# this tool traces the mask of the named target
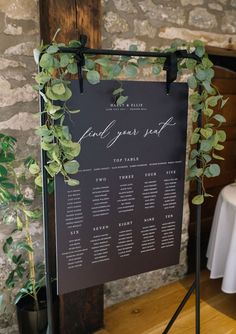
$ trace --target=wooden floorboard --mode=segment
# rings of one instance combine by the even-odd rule
[[[161,334],[169,320],[192,283],[193,276],[190,276],[183,280],[160,288],[142,296],[121,303],[113,306],[105,310],[105,329],[95,334]],[[210,280],[208,271],[203,271],[201,281],[201,334],[236,334],[236,294],[229,295],[221,292],[221,280]],[[170,331],[169,334],[190,334],[195,333],[194,321],[195,317],[195,299],[193,294]]]

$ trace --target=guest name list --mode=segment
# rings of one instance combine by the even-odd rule
[[[67,186],[61,176],[56,176],[56,217],[58,290],[59,294],[65,293],[124,277],[177,264],[179,260],[181,235],[186,145],[188,90],[186,84],[174,83],[171,88],[171,94],[167,96],[165,90],[165,83],[123,81],[122,85],[129,98],[123,105],[117,107],[112,98],[112,92],[118,84],[113,81],[102,81],[98,86],[85,85],[85,94],[79,95],[77,81],[72,81],[73,96],[68,107],[72,109],[81,109],[80,113],[67,118],[67,123],[73,136],[73,140],[78,140],[81,144],[82,149],[79,157],[80,171],[75,177],[79,179],[81,185],[74,187]]]

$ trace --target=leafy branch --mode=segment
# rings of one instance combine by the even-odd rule
[[[226,139],[226,133],[219,128],[226,120],[220,112],[227,101],[218,91],[211,82],[214,77],[213,63],[209,59],[203,43],[197,40],[192,43],[177,40],[166,50],[155,49],[155,51],[172,52],[185,49],[189,53],[193,52],[200,58],[200,62],[190,58],[179,60],[178,65],[179,75],[185,71],[191,71],[192,75],[188,78],[188,85],[191,90],[190,101],[193,110],[192,119],[195,126],[191,139],[192,149],[190,154],[188,176],[189,180],[199,180],[202,185],[202,194],[195,196],[192,201],[195,205],[203,203],[205,197],[210,196],[205,190],[204,179],[220,175],[220,165],[216,162],[224,158],[217,153],[224,148],[223,144]],[[70,185],[78,185],[79,181],[70,177],[78,172],[79,164],[76,160],[80,153],[80,143],[74,142],[67,126],[64,125],[65,114],[79,112],[79,110],[68,110],[67,101],[73,96],[70,87],[71,81],[70,77],[77,74],[78,70],[75,54],[60,52],[60,47],[65,47],[64,43],[56,43],[54,39],[51,45],[42,45],[37,53],[40,68],[40,72],[35,77],[36,83],[35,87],[39,92],[44,102],[44,113],[46,113],[46,124],[40,127],[37,132],[41,137],[42,149],[47,152],[48,162],[46,169],[51,178],[59,173],[63,175],[65,181]],[[85,63],[83,70],[84,75],[90,84],[94,85],[99,83],[101,79],[136,78],[143,68],[151,68],[152,74],[157,77],[162,72],[165,61],[165,57],[154,57],[108,56],[98,57],[94,55],[85,55]],[[113,93],[115,103],[122,104],[128,99],[122,87],[118,87]],[[67,46],[73,48],[81,46],[79,41],[71,41]],[[198,126],[198,120],[201,115],[204,120],[204,125]],[[131,45],[130,50],[137,51],[137,46]]]
[[[12,229],[9,235],[6,239],[3,245],[3,250],[11,265],[11,269],[5,282],[5,288],[10,289],[20,287],[15,299],[16,304],[24,295],[31,295],[37,304],[37,293],[39,288],[43,285],[44,277],[43,265],[39,270],[39,265],[35,263],[33,242],[30,227],[32,222],[40,218],[42,213],[38,210],[33,208],[33,199],[24,192],[24,181],[16,173],[15,168],[16,158],[15,154],[16,144],[16,138],[2,134],[0,134],[0,205],[3,224],[8,225]]]

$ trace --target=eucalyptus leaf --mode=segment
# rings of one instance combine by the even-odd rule
[[[47,53],[44,53],[41,58],[39,64],[41,67],[47,69],[53,67],[54,61],[54,59],[52,55]]]
[[[71,47],[75,47],[76,48],[81,46],[81,45],[80,41],[76,40],[73,40],[69,41],[69,46]]]
[[[220,144],[216,144],[214,147],[215,150],[219,150],[220,151],[224,149],[224,146]]]
[[[138,71],[136,66],[132,64],[128,64],[124,69],[125,73],[128,77],[135,77],[137,75]]]
[[[226,122],[226,121],[225,117],[220,114],[216,114],[212,117],[220,123],[222,123]]]
[[[192,203],[196,205],[199,205],[203,204],[204,200],[204,196],[202,195],[198,195],[194,196],[194,198],[192,199]]]
[[[67,69],[69,73],[74,75],[78,73],[78,68],[76,63],[70,63],[67,67]]]
[[[209,152],[212,148],[212,141],[208,139],[204,140],[202,140],[200,146],[200,150],[204,152]]]
[[[208,178],[212,178],[213,177],[211,173],[210,172],[209,167],[207,167],[204,172],[204,176],[206,176]]]
[[[215,94],[216,92],[214,88],[213,88],[209,82],[210,81],[205,81],[207,80],[203,81],[203,85],[205,89],[206,89],[209,94]]]
[[[213,80],[214,74],[215,74],[213,69],[211,68],[209,68],[205,70],[206,76],[206,80],[210,82],[211,82],[212,78]]]
[[[212,155],[214,159],[221,160],[226,160],[224,158],[214,153],[212,154],[214,155]]]
[[[105,58],[100,58],[95,60],[95,64],[96,63],[104,67],[106,67],[109,63],[110,62],[108,58],[104,57]]]
[[[195,50],[195,54],[201,58],[205,53],[205,49],[204,46],[199,46],[201,45],[197,46]]]
[[[197,104],[199,104],[202,100],[201,96],[196,92],[194,92],[194,93],[190,95],[190,103],[194,105]]]
[[[191,155],[191,159],[192,159],[196,158],[199,154],[199,152],[195,149],[194,148],[191,152],[190,157]]]
[[[197,111],[193,110],[192,115],[192,120],[193,122],[197,122],[199,115],[199,113]]]
[[[198,80],[203,81],[206,79],[206,72],[202,69],[197,68],[196,71],[196,76]]]
[[[116,63],[116,64],[113,65],[111,69],[111,71],[112,77],[116,77],[116,76],[120,75],[120,74],[122,70],[121,66],[120,65]]]
[[[90,59],[86,59],[85,63],[85,67],[89,70],[94,70],[95,66],[95,62],[94,61]]]
[[[68,65],[70,61],[70,56],[67,54],[64,53],[60,54],[60,66],[63,68],[67,66],[68,66]]]
[[[54,92],[53,91],[51,87],[48,87],[46,91],[46,96],[50,99],[54,101],[54,100],[65,101],[69,100],[72,95],[72,94],[71,90],[67,87],[65,87],[65,93],[63,94],[57,94]]]
[[[50,163],[49,166],[50,172],[56,175],[57,174],[61,171],[62,167],[61,163],[59,163],[61,162],[57,160],[57,161]]]
[[[224,130],[218,130],[217,129],[216,134],[218,138],[219,142],[225,142],[226,140],[226,134]]]
[[[155,75],[159,75],[162,69],[160,65],[158,64],[154,64],[152,68],[152,73]]]
[[[89,83],[94,85],[95,84],[99,83],[100,81],[100,75],[97,71],[93,70],[91,70],[87,72],[87,79],[89,82]]]
[[[41,148],[46,151],[49,151],[53,149],[54,145],[54,144],[47,143],[43,141],[42,143],[41,141]]]
[[[215,177],[219,175],[220,175],[220,166],[217,164],[212,164],[209,166],[209,170],[213,177]]]
[[[204,57],[202,60],[202,65],[206,68],[210,68],[214,65],[208,57]]]
[[[52,115],[53,115],[59,111],[60,109],[61,111],[61,106],[54,105],[52,104],[48,104],[47,111],[49,113]]]
[[[197,159],[196,158],[194,159],[190,159],[188,162],[189,168],[192,168],[195,164],[196,166]]]
[[[216,106],[218,102],[221,97],[219,96],[212,96],[206,99],[206,104],[212,107],[215,107]]]
[[[191,139],[191,143],[192,145],[196,144],[199,140],[200,139],[200,135],[196,133],[193,133]]]
[[[42,72],[38,73],[35,77],[35,79],[38,84],[42,84],[43,85],[49,81],[50,81],[50,77],[49,75],[44,73],[45,72]]]
[[[39,187],[41,188],[42,186],[42,176],[40,175],[36,177],[35,180],[35,184]]]
[[[45,125],[43,125],[39,127],[35,132],[37,135],[42,136],[47,136],[51,135],[52,131],[52,129],[50,129]]]
[[[192,59],[186,59],[185,63],[188,70],[194,70],[194,69],[196,65],[196,60]]]
[[[117,99],[116,104],[119,106],[123,104],[128,100],[128,96],[122,96],[122,95]]]
[[[188,80],[188,84],[189,88],[194,89],[198,88],[197,87],[197,81],[195,77],[195,75],[194,77],[193,75],[189,77]]]
[[[70,186],[76,186],[80,184],[79,180],[73,179],[70,178],[70,179],[64,181]]]
[[[204,138],[205,137],[207,139],[212,136],[213,132],[212,128],[205,128],[207,129],[202,128],[200,131],[200,132]]]
[[[211,117],[213,114],[213,110],[209,108],[207,108],[203,110],[204,115],[209,116],[207,117]]]
[[[120,88],[114,90],[112,94],[115,95],[121,94],[124,90],[124,89],[120,87]]]
[[[141,67],[146,65],[149,64],[149,59],[146,57],[139,57],[138,60],[138,65],[141,66]]]
[[[53,85],[52,88],[53,93],[57,94],[58,95],[63,95],[66,91],[66,89],[63,83],[60,83]]]
[[[49,54],[54,54],[58,52],[59,50],[58,46],[56,45],[51,45],[47,48],[46,52]]]
[[[204,46],[204,42],[200,40],[194,40],[193,43],[193,45],[195,48],[200,46],[203,47]]]
[[[134,44],[132,44],[129,46],[129,50],[132,51],[137,51],[138,50],[138,46]]]
[[[63,168],[64,166],[65,171],[69,174],[74,174],[78,173],[79,167],[79,163],[75,160],[71,160],[73,161],[68,161],[64,164]]]
[[[208,154],[202,154],[203,159],[207,162],[206,163],[210,162],[212,159],[212,157]]]

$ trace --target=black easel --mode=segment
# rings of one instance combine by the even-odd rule
[[[71,53],[75,54],[78,68],[79,84],[80,92],[83,92],[83,85],[82,68],[85,62],[84,54],[101,55],[128,56],[166,58],[163,69],[166,71],[166,93],[169,94],[170,92],[171,83],[176,80],[178,71],[177,64],[178,59],[183,59],[188,58],[195,59],[198,63],[201,59],[194,53],[189,53],[185,50],[178,50],[174,52],[157,52],[135,51],[114,50],[106,49],[93,49],[86,47],[87,37],[81,34],[79,47],[60,47],[59,49],[61,53]],[[43,194],[43,217],[44,229],[45,263],[46,271],[45,269],[47,294],[48,318],[48,329],[47,334],[57,334],[55,331],[55,323],[53,315],[53,308],[52,289],[51,284],[52,280],[49,249],[49,224],[48,207],[47,174],[45,167],[47,164],[47,155],[45,151],[41,150],[42,164]],[[197,206],[196,229],[196,263],[195,280],[166,327],[163,334],[167,334],[181,311],[195,289],[196,295],[196,334],[200,334],[200,258],[201,252],[200,248],[201,242],[201,205]],[[41,121],[41,125],[45,125],[46,117],[45,113],[42,113],[44,105],[44,101],[42,97],[40,99]],[[201,183],[197,181],[197,193],[201,195]],[[201,116],[198,117],[198,125],[200,128],[202,121]]]

